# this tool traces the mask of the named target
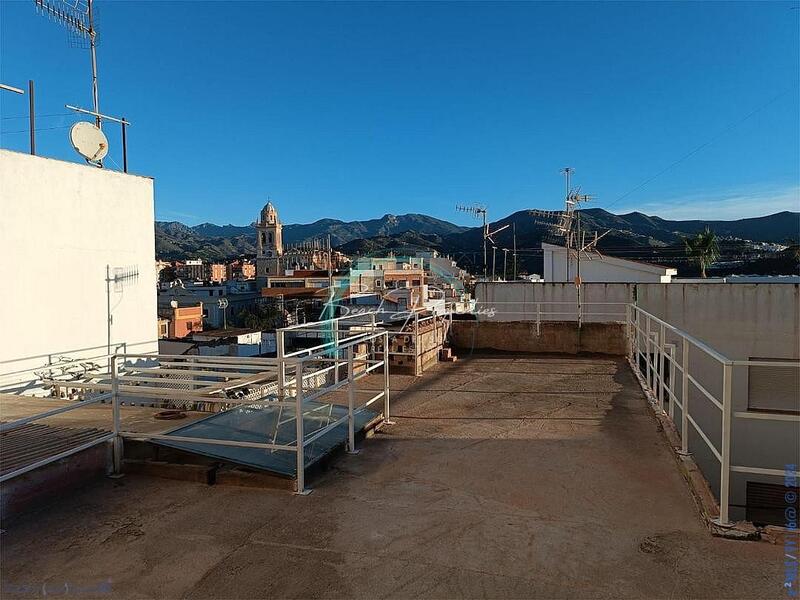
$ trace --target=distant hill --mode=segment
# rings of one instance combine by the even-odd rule
[[[601,251],[608,254],[667,264],[681,268],[681,272],[692,273],[686,260],[681,236],[693,234],[708,226],[721,237],[731,237],[760,242],[792,243],[800,238],[800,213],[783,212],[761,217],[731,221],[667,220],[634,212],[618,216],[603,209],[581,210],[581,224],[589,242],[596,232],[604,235],[597,244]],[[398,253],[409,252],[423,246],[453,256],[465,268],[478,272],[482,269],[482,232],[479,226],[464,231],[435,237],[411,236],[407,234],[382,236],[350,241],[338,248],[348,254],[384,253],[390,250]],[[515,230],[519,271],[542,273],[541,242],[563,243],[543,221],[547,221],[530,210],[522,210],[490,224],[490,230],[495,231],[506,225],[510,226],[493,237],[498,248],[513,248]],[[723,245],[726,257],[741,254],[742,244],[727,240]],[[502,250],[498,250],[497,265],[502,265]],[[488,253],[488,263],[492,260],[490,247]]]
[[[680,263],[683,250],[681,236],[695,233],[708,226],[721,237],[741,238],[758,242],[792,243],[800,239],[800,213],[786,211],[761,217],[729,221],[669,220],[636,212],[618,215],[596,208],[581,211],[581,224],[589,239],[597,232],[601,234],[610,230],[600,241],[599,248],[608,254],[675,264]],[[417,214],[385,215],[380,219],[346,222],[334,219],[322,219],[313,223],[284,225],[284,243],[293,243],[330,235],[333,246],[350,255],[434,249],[457,258],[462,265],[475,271],[482,263],[482,233],[480,227],[463,227],[435,218]],[[194,257],[217,260],[255,253],[255,231],[249,226],[203,224],[192,227],[176,222],[156,222],[156,252],[158,257],[171,259]],[[541,241],[546,240],[558,243],[548,226],[532,210],[522,210],[490,224],[491,231],[509,224],[507,229],[494,236],[498,248],[512,248],[515,229],[520,271],[541,272]],[[737,244],[728,241],[728,250],[733,253]]]
[[[466,231],[468,228],[421,214],[392,215],[387,214],[378,219],[347,222],[334,219],[322,219],[309,224],[284,224],[283,233],[284,244],[294,243],[331,236],[332,246],[338,246],[357,239],[364,239],[380,236],[398,235],[410,232],[422,235],[442,236]],[[156,253],[159,258],[174,259],[192,257],[214,260],[255,253],[255,231],[251,226],[219,225],[208,223],[190,227],[178,222],[156,222]]]

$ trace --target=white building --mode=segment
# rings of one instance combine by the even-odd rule
[[[580,271],[581,280],[586,283],[594,282],[649,283],[669,283],[672,277],[677,275],[676,269],[644,262],[628,260],[599,254],[583,252],[581,256]],[[574,251],[569,256],[566,247],[555,245],[542,242],[544,265],[544,280],[548,282],[572,282],[576,276],[578,267]]]
[[[56,355],[82,356],[72,351],[83,348],[95,348],[93,354],[104,354],[109,344],[127,343],[130,352],[156,351],[157,339],[153,179],[0,149],[0,196],[3,212],[0,221],[0,279],[7,285],[3,309],[4,340],[0,347],[0,375],[45,364]],[[31,357],[28,361],[8,362],[23,357]]]

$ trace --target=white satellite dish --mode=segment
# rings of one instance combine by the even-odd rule
[[[97,162],[103,159],[108,153],[108,140],[101,130],[95,124],[88,122],[77,122],[70,128],[70,140],[74,149],[88,161],[93,162]]]

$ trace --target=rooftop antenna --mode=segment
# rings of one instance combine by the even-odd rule
[[[95,115],[95,125],[101,129],[101,121],[99,105],[96,50],[97,34],[94,21],[94,0],[33,0],[40,13],[63,25],[72,35],[71,42],[80,48],[87,41],[91,59],[93,111]]]
[[[460,205],[456,205],[456,210],[471,214],[477,218],[482,218],[483,252],[483,274],[485,280],[487,276],[487,250],[486,241],[489,235],[487,220],[488,212],[487,207],[477,204],[470,206]]]
[[[575,171],[572,167],[565,167],[561,172],[565,177],[565,207],[563,211],[548,211],[536,210],[530,211],[535,215],[547,219],[556,219],[555,222],[537,220],[536,223],[549,226],[551,235],[562,238],[567,253],[566,268],[566,281],[570,280],[570,256],[575,254],[577,263],[577,277],[580,278],[580,255],[592,249],[597,240],[587,245],[583,243],[579,209],[581,203],[590,201],[593,196],[580,194],[580,187],[573,189],[571,185],[571,177]]]

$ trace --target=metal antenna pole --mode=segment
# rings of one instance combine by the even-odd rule
[[[28,91],[29,89],[29,118],[30,140],[30,155],[36,155],[35,136],[35,108],[34,85],[34,81],[29,79]]]
[[[96,114],[95,123],[98,128],[102,128],[102,124],[100,116],[97,70],[96,45],[96,32],[94,28],[93,13],[93,0],[87,0],[88,8],[88,24],[89,28],[88,33],[90,43],[90,47],[92,71],[92,86],[93,108]]]
[[[565,201],[567,208],[570,197],[570,184],[571,174],[575,171],[570,167],[566,167],[561,171],[565,176]],[[571,244],[571,240],[568,231],[565,239],[566,261],[566,270],[565,281],[569,282],[569,275],[570,257],[569,252]]]
[[[518,279],[517,278],[517,256],[516,243],[516,239],[515,222],[513,225],[513,266],[514,280]]]
[[[484,210],[483,215],[483,251],[484,273],[484,279],[488,278],[487,277],[487,247],[486,242],[488,235],[488,226],[486,217],[486,213]]]

